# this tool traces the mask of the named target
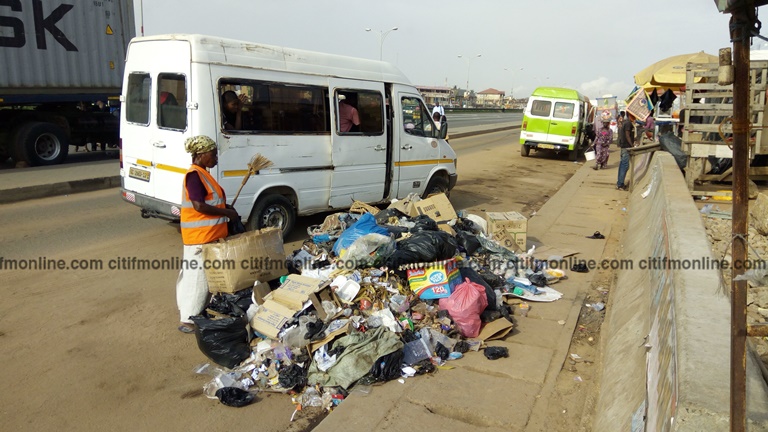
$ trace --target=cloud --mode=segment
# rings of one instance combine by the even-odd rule
[[[627,96],[634,87],[634,85],[630,83],[618,81],[612,82],[607,78],[602,76],[591,81],[585,82],[579,85],[578,90],[582,93],[591,98],[601,97],[608,94],[623,97]]]

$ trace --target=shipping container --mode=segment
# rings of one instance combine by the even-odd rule
[[[66,2],[59,0],[6,0],[0,7],[0,84],[0,161],[11,158],[32,165],[45,165],[59,163],[66,157],[70,145],[81,146],[100,143],[103,150],[108,145],[117,146],[119,137],[119,120],[113,111],[119,104],[127,45],[135,34],[133,0],[101,0]]]

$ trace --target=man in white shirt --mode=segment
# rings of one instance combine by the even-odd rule
[[[443,105],[442,107],[439,102],[436,101],[436,103],[434,107],[433,106],[432,114],[434,117],[434,113],[438,112],[441,116],[445,116],[444,111]]]

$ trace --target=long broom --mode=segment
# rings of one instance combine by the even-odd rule
[[[242,189],[249,179],[251,175],[253,175],[263,169],[273,166],[273,162],[268,159],[260,154],[258,153],[253,156],[248,164],[248,170],[242,181],[242,182],[232,202],[233,207]]]

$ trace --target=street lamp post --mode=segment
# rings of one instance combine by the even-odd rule
[[[398,27],[393,27],[385,32],[381,30],[379,30],[380,52],[380,61],[382,60],[383,56],[383,45],[385,37],[391,32],[394,31],[398,30]],[[365,30],[366,32],[370,32],[373,30],[370,28],[366,28]]]
[[[513,97],[514,88],[514,84],[515,74],[517,70],[514,70],[511,68],[504,68],[504,71],[511,71],[512,75],[513,85],[511,88],[510,94],[510,98],[513,102],[514,100],[514,95]],[[522,67],[518,69],[520,71],[525,70]]]
[[[461,58],[462,58],[467,61],[468,67],[467,77],[466,88],[468,92],[469,90],[469,76],[470,70],[471,60],[478,58],[482,56],[481,54],[477,54],[476,56],[467,57],[463,57],[463,55],[459,55],[456,57]]]

